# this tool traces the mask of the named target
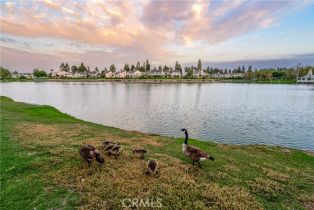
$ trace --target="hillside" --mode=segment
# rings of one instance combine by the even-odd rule
[[[298,150],[279,147],[256,145],[227,145],[191,140],[190,144],[197,146],[215,157],[215,161],[202,162],[203,169],[191,165],[191,161],[182,154],[181,149],[183,138],[179,139],[118,129],[83,121],[62,113],[50,106],[39,106],[16,102],[6,97],[1,97],[1,199],[1,209],[44,209],[53,208],[72,209],[76,208],[85,209],[121,209],[123,199],[160,199],[163,209],[175,208],[180,209],[314,209],[314,158],[312,154]],[[104,155],[106,165],[100,170],[95,162],[91,171],[80,157],[78,151],[81,145],[88,143],[98,146],[106,139],[118,142],[125,148],[118,159]],[[149,151],[145,159],[156,159],[159,164],[159,175],[145,175],[146,161],[140,159],[131,153],[133,148],[144,147]]]

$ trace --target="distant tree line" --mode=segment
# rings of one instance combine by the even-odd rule
[[[197,77],[201,77],[202,72],[208,75],[212,75],[219,74],[223,75],[230,74],[241,74],[241,78],[250,80],[255,79],[261,80],[284,79],[296,79],[297,75],[301,77],[308,73],[309,70],[314,68],[314,66],[303,66],[300,64],[292,68],[267,68],[257,69],[252,67],[251,65],[246,68],[245,66],[239,66],[235,68],[231,69],[224,69],[215,67],[211,67],[207,66],[203,68],[201,60],[199,59],[196,66],[185,66],[184,69],[178,61],[175,62],[174,66],[170,66],[166,65],[162,66],[160,64],[157,68],[156,66],[151,69],[151,65],[148,59],[142,63],[138,61],[135,65],[131,64],[125,63],[121,70],[128,72],[132,72],[139,71],[143,73],[154,72],[163,72],[167,77],[167,73],[174,72],[179,72],[182,77],[183,74],[185,78],[192,78],[196,75],[200,75]],[[95,72],[100,73],[101,77],[105,77],[106,73],[109,72],[115,73],[117,70],[115,64],[111,64],[108,69],[105,67],[101,70],[97,67],[94,68],[94,70],[90,70],[90,67],[85,65],[83,62],[78,66],[74,65],[71,66],[67,63],[62,62],[60,66],[60,70],[74,74],[79,73],[84,73]],[[48,76],[47,71],[38,69],[34,69],[33,72],[34,77],[40,78],[44,77],[51,76],[53,70],[52,69]],[[1,79],[5,79],[12,78],[12,74],[8,68],[1,67]],[[13,75],[18,73],[17,72],[13,72]]]

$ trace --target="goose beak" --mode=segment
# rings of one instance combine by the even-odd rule
[[[186,131],[186,129],[182,128],[184,129],[181,129],[182,132]]]

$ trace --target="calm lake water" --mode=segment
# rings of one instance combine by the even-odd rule
[[[27,82],[23,83],[13,82],[11,83],[1,83],[1,95],[9,96],[15,100],[31,103],[52,105],[62,111],[81,119],[120,128],[160,134],[170,136],[182,136],[180,128],[187,128],[191,137],[206,140],[211,140],[222,143],[243,144],[259,144],[278,145],[309,150],[314,150],[314,85],[280,85],[244,84],[133,84],[102,82],[47,82],[37,83]]]

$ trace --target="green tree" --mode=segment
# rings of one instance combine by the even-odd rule
[[[3,79],[7,79],[12,77],[11,73],[8,69],[1,67],[0,68],[0,78]]]
[[[193,67],[185,67],[185,71],[186,73],[185,77],[188,78],[192,78],[193,76]]]
[[[175,66],[175,71],[179,71],[182,76],[182,68],[180,64],[179,65],[178,61],[176,61]]]
[[[116,70],[116,68],[114,64],[112,64],[111,66],[110,64],[109,70],[114,73]]]
[[[60,70],[63,71],[64,71],[65,67],[65,64],[62,62],[60,66]]]
[[[69,72],[70,72],[70,68],[67,62],[64,66],[64,71]]]
[[[131,70],[129,66],[129,64],[125,63],[124,67],[123,68],[124,71],[129,72]]]
[[[87,70],[84,64],[85,63],[81,63],[79,67],[78,66],[78,71],[81,73],[88,71]]]
[[[139,71],[141,70],[141,66],[139,60],[136,65],[136,68],[135,69]]]
[[[131,68],[131,72],[134,72],[136,68],[132,63]]]
[[[166,64],[163,68],[164,73],[165,72],[168,72],[169,70],[169,68]]]
[[[149,59],[146,59],[145,66],[145,71],[148,72],[150,71],[150,64],[148,60]]]
[[[71,68],[71,71],[74,75],[77,71],[78,73],[78,69],[77,66],[73,65]]]
[[[40,78],[43,77],[47,77],[47,74],[44,70],[34,69],[33,72],[34,77]]]
[[[241,72],[244,73],[245,73],[245,66],[242,66]]]
[[[100,72],[100,76],[101,78],[105,78],[107,71],[106,67],[105,69]]]
[[[200,73],[202,70],[202,66],[201,59],[199,59],[198,62],[197,67],[197,71]]]

